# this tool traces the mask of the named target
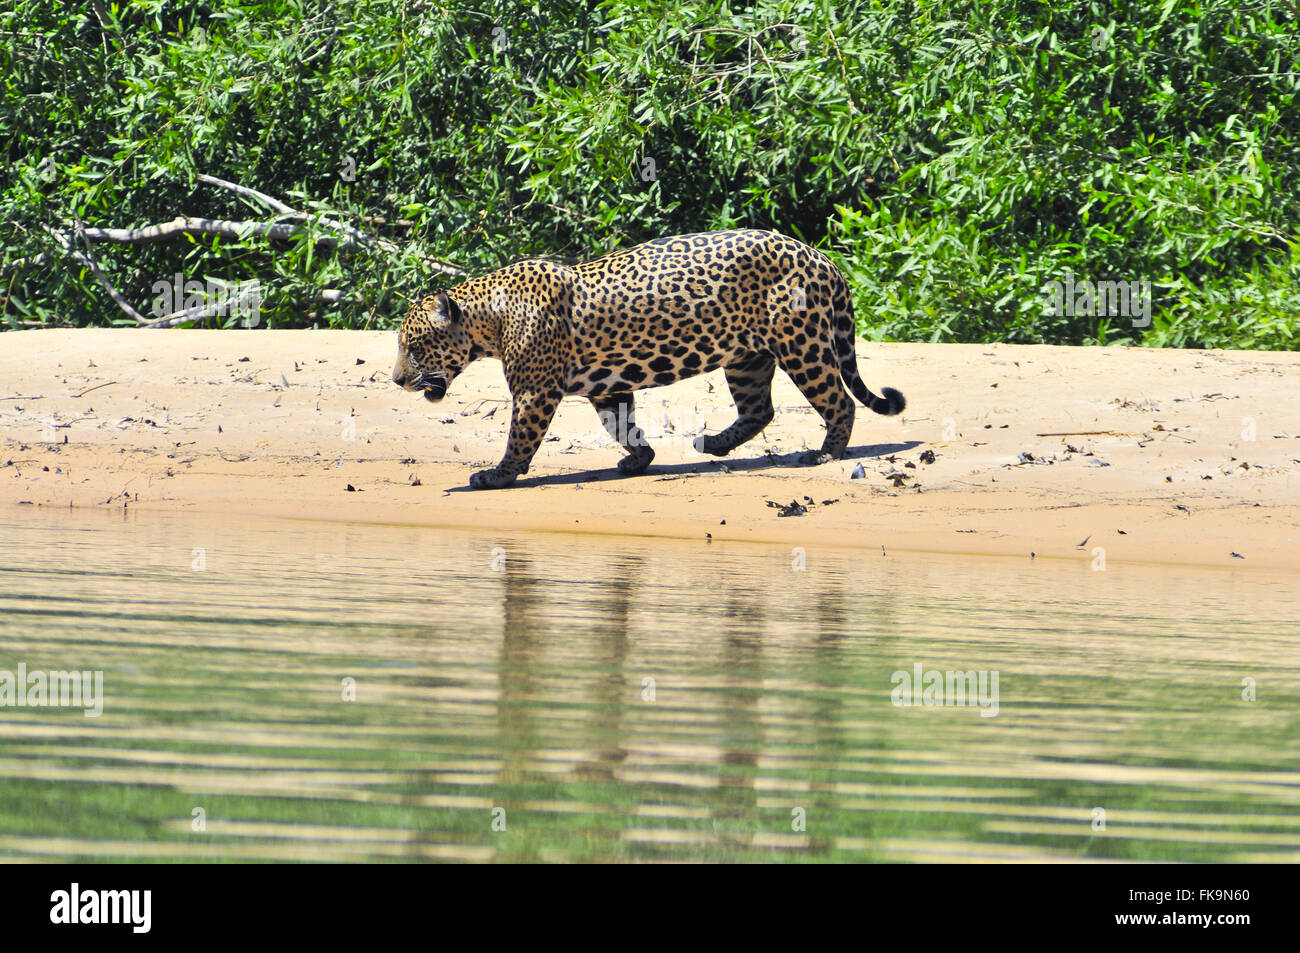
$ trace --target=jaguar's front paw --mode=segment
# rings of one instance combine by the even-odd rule
[[[470,480],[470,489],[497,489],[509,487],[515,482],[517,475],[499,467],[474,473]]]
[[[719,434],[713,435],[700,435],[693,440],[693,447],[698,452],[718,456],[726,456],[736,445]]]

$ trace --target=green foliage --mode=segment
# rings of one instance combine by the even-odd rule
[[[575,261],[658,235],[740,226],[775,228],[824,248],[851,278],[862,333],[875,339],[1295,348],[1300,340],[1300,121],[1300,44],[1291,0],[1121,2],[1002,0],[832,2],[820,0],[548,3],[370,0],[329,7],[300,0],[194,3],[21,0],[0,18],[5,164],[0,173],[3,318],[9,325],[133,323],[47,229],[139,227],[183,216],[275,222],[268,208],[196,180],[200,172],[237,182],[392,242],[400,249],[337,250],[311,240],[332,230],[319,222],[291,241],[204,238],[136,245],[94,244],[94,259],[126,298],[145,310],[158,280],[260,281],[266,325],[392,327],[412,295],[450,281],[429,268],[430,256],[476,274],[528,255]],[[1044,285],[1066,278],[1151,282],[1153,304],[1149,328],[1118,315],[1048,314]],[[345,292],[336,305],[316,300],[324,288]],[[45,252],[44,266],[11,268]]]

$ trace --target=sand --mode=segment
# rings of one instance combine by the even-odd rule
[[[784,374],[776,374],[776,418],[763,434],[720,461],[693,451],[691,436],[726,425],[735,414],[721,373],[639,393],[636,407],[658,456],[647,474],[623,478],[614,467],[622,453],[606,436],[589,402],[566,398],[529,473],[511,490],[470,491],[469,475],[497,463],[504,449],[510,399],[499,362],[483,360],[467,369],[437,405],[392,384],[394,332],[81,329],[0,334],[0,507],[32,519],[48,506],[196,511],[247,521],[263,515],[472,528],[488,533],[548,531],[635,535],[861,548],[865,559],[902,551],[1072,559],[1094,569],[1132,562],[1218,566],[1241,570],[1300,570],[1300,354],[996,345],[858,344],[860,370],[869,388],[898,387],[910,401],[903,415],[886,419],[859,408],[848,458],[812,469],[793,466],[796,452],[822,443],[823,424]]]

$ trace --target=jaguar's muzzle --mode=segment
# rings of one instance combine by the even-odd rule
[[[413,383],[416,389],[422,390],[426,399],[432,402],[440,401],[445,395],[449,383],[445,376],[434,374],[421,374]]]

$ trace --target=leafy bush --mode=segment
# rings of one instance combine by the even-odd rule
[[[657,235],[731,227],[776,228],[823,248],[850,277],[862,333],[875,339],[1295,348],[1300,337],[1300,147],[1296,144],[1300,57],[1292,3],[1255,0],[1137,4],[1086,0],[1060,5],[1018,0],[823,2],[819,0],[545,3],[369,0],[323,9],[304,0],[91,3],[88,7],[21,0],[0,18],[5,166],[0,172],[0,240],[7,324],[134,324],[87,269],[87,259],[141,311],[173,275],[218,285],[257,279],[265,324],[280,326],[392,327],[412,295],[453,280],[436,272],[437,260],[476,274],[528,255],[575,261]],[[142,227],[184,216],[298,225],[291,238],[203,235],[152,244],[84,243],[80,227]],[[1117,314],[1047,313],[1046,284],[1066,280],[1150,282],[1150,326]],[[303,216],[289,220],[260,202],[197,179],[200,173],[239,183],[284,201]],[[383,243],[349,248],[318,242],[347,225]]]

